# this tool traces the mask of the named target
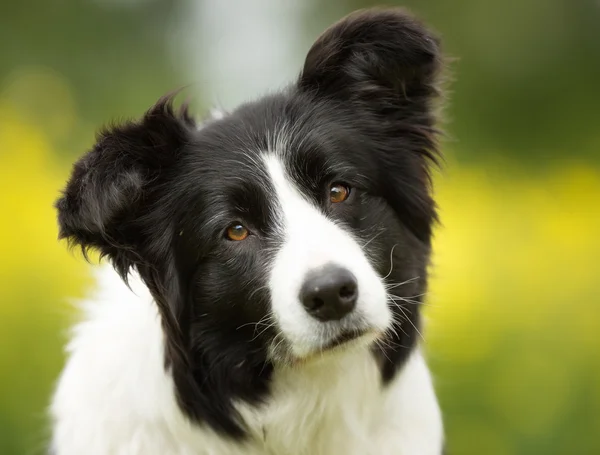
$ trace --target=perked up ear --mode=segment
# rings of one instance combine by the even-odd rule
[[[299,82],[301,90],[311,91],[319,95],[345,101],[353,101],[381,102],[380,109],[392,108],[403,99],[409,100],[415,97],[426,97],[436,94],[435,82],[441,65],[441,59],[438,39],[416,20],[400,8],[379,9],[375,8],[352,13],[330,27],[321,35],[309,50]]]
[[[162,172],[174,163],[194,124],[184,106],[178,113],[172,108],[172,96],[166,96],[158,101],[139,121],[129,122],[108,128],[99,133],[94,147],[74,164],[72,173],[61,198],[57,199],[56,206],[58,211],[59,237],[68,239],[71,244],[81,246],[84,252],[90,249],[97,249],[102,256],[109,256],[123,275],[136,260],[132,249],[138,236],[137,222],[144,210],[152,201],[152,190],[149,183],[156,182]]]
[[[438,161],[436,117],[434,101],[439,94],[438,88],[442,64],[439,40],[417,20],[400,8],[385,9],[375,8],[352,13],[333,25],[320,36],[309,51],[298,84],[298,89],[316,99],[334,103],[353,119],[357,128],[361,128],[379,165],[381,193],[385,195],[395,212],[415,236],[426,243],[430,242],[433,223],[436,219],[435,206],[430,193],[430,164]]]

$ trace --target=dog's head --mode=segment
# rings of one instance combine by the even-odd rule
[[[152,291],[164,321],[167,366],[172,370],[180,402],[190,417],[206,421],[216,429],[238,436],[243,431],[231,404],[237,399],[255,403],[267,393],[271,370],[282,364],[310,362],[316,354],[333,353],[369,344],[381,363],[384,380],[389,379],[416,339],[419,296],[424,290],[435,209],[429,189],[429,165],[437,158],[433,109],[440,58],[437,40],[414,19],[395,9],[354,12],[327,30],[310,49],[298,81],[286,91],[242,106],[228,115],[196,125],[185,109],[175,111],[169,98],[161,99],[142,119],[103,130],[93,149],[77,162],[62,198],[57,203],[61,236],[86,249],[93,247],[109,258],[124,278],[134,267]]]

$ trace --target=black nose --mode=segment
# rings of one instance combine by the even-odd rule
[[[301,289],[299,298],[310,315],[321,321],[339,320],[350,312],[355,308],[358,294],[356,278],[350,271],[342,267],[334,265],[327,265],[323,267],[312,271],[306,276]]]

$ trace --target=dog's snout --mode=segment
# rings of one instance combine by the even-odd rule
[[[358,295],[358,286],[356,278],[348,269],[335,265],[328,265],[312,271],[307,275],[300,291],[300,300],[309,314],[320,321],[324,321],[339,320],[349,313],[355,308]]]

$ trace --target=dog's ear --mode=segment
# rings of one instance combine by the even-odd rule
[[[318,100],[329,102],[343,110],[347,119],[354,122],[354,127],[362,131],[370,152],[376,156],[379,167],[379,189],[404,223],[421,241],[430,242],[432,225],[436,218],[435,207],[430,194],[430,163],[438,161],[436,117],[434,101],[439,95],[438,89],[442,63],[439,40],[418,21],[403,10],[397,8],[383,9],[375,8],[352,13],[333,25],[320,36],[309,51],[298,84],[298,89]]]
[[[81,246],[83,250],[96,249],[104,256],[108,256],[123,275],[136,260],[135,244],[139,234],[137,222],[151,202],[153,189],[163,173],[174,163],[182,146],[186,141],[194,124],[184,107],[178,113],[173,110],[171,96],[159,100],[140,120],[126,123],[108,128],[98,134],[97,141],[93,148],[74,164],[71,176],[61,197],[56,202],[59,226],[59,237],[68,239],[71,244]]]
[[[299,88],[322,96],[340,100],[369,103],[373,108],[383,111],[400,107],[415,98],[423,99],[436,93],[435,84],[441,61],[438,39],[414,18],[400,8],[380,9],[376,8],[352,13],[330,27],[321,35],[309,50],[299,82]]]

